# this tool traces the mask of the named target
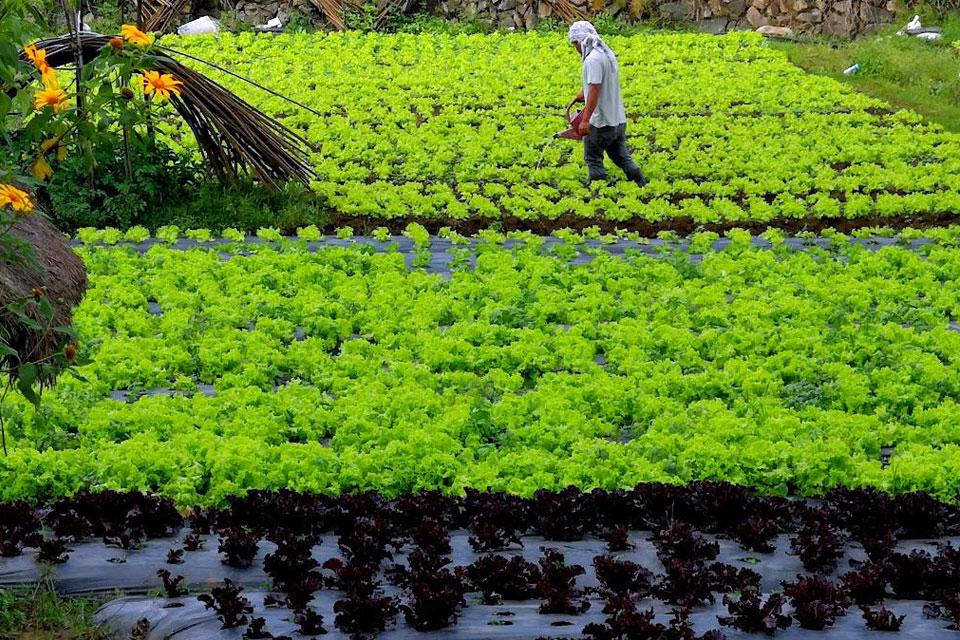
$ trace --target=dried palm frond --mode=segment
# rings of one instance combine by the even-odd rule
[[[586,14],[569,0],[554,0],[554,13],[564,22],[568,24],[581,20],[587,19]]]
[[[155,71],[171,74],[182,82],[181,94],[171,96],[171,103],[193,132],[206,163],[221,180],[228,181],[238,178],[241,173],[251,173],[266,184],[276,186],[294,179],[308,186],[314,175],[309,158],[309,144],[293,131],[263,113],[214,81],[188,67],[161,51],[150,56]],[[78,41],[84,58],[91,59],[109,42],[112,36],[84,32],[40,41],[35,46],[47,50],[47,62],[55,68],[73,63]]]
[[[343,14],[343,3],[338,0],[310,0],[313,5],[318,9],[335,28],[344,32],[347,28]]]
[[[183,9],[189,5],[191,0],[138,0],[137,12],[139,28],[145,31],[162,33],[166,30],[174,16],[181,13]]]

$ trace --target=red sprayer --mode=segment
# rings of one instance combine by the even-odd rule
[[[571,110],[575,102],[571,102],[567,107],[565,115],[566,119],[570,126],[570,128],[555,134],[553,138],[563,138],[575,140],[581,140],[582,138],[578,131],[580,122],[582,117],[582,111],[575,111],[571,116]]]
[[[566,109],[565,116],[570,128],[553,135],[547,142],[542,149],[540,157],[536,165],[535,170],[539,170],[543,160],[546,150],[554,139],[561,139],[582,140],[583,137],[578,132],[579,126],[582,116],[582,111],[577,111],[570,113],[576,101],[569,103]]]

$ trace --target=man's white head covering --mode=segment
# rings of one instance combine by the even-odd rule
[[[584,59],[595,49],[602,51],[610,60],[612,64],[616,67],[617,63],[616,57],[612,50],[603,41],[592,24],[587,21],[577,21],[570,25],[568,35],[570,43],[576,42],[580,43],[582,60]]]

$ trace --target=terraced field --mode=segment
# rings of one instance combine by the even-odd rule
[[[579,89],[578,56],[559,34],[460,36],[346,34],[258,37],[248,34],[207,39],[163,40],[170,46],[203,57],[268,86],[312,108],[313,114],[224,74],[214,75],[265,111],[298,130],[315,148],[318,190],[330,208],[336,222],[369,229],[384,223],[397,230],[413,219],[434,230],[443,225],[474,231],[498,220],[509,227],[539,230],[597,224],[652,232],[666,228],[689,231],[702,224],[724,229],[735,223],[796,229],[804,226],[876,224],[879,219],[902,225],[907,217],[914,225],[953,218],[960,208],[960,137],[827,79],[803,73],[755,34],[740,33],[719,37],[689,34],[609,38],[619,58],[631,146],[652,182],[642,190],[624,179],[612,185],[586,187],[580,143],[548,140],[563,127],[562,109]],[[192,140],[173,131],[174,136],[188,147]]]

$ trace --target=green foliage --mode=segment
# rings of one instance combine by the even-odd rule
[[[442,18],[428,13],[419,12],[411,16],[401,15],[392,17],[388,23],[385,30],[411,34],[436,34],[459,35],[491,33],[493,29],[490,24],[476,17],[463,16],[457,19]]]
[[[364,32],[375,31],[378,11],[376,4],[371,2],[364,2],[359,8],[347,7],[344,11],[344,22],[350,30]]]
[[[92,598],[63,598],[48,584],[44,583],[28,590],[9,590],[0,588],[0,636],[38,640],[105,640],[111,636],[105,629],[98,628],[93,621],[93,615],[102,602]]]
[[[76,316],[78,331],[93,358],[82,381],[65,379],[49,392],[40,410],[20,401],[4,406],[13,448],[0,463],[0,499],[47,499],[90,486],[161,491],[184,505],[217,502],[252,487],[329,492],[376,489],[392,494],[432,487],[455,493],[470,485],[528,494],[540,488],[629,486],[640,481],[729,480],[777,493],[819,493],[835,486],[873,486],[894,492],[924,490],[952,500],[960,489],[960,333],[951,328],[960,314],[960,292],[952,284],[960,270],[960,228],[926,231],[933,241],[918,252],[896,245],[874,251],[835,233],[829,248],[797,252],[755,249],[746,232],[732,232],[728,249],[715,251],[708,233],[693,239],[703,261],[672,252],[621,258],[600,254],[579,267],[544,250],[542,240],[529,236],[486,233],[475,251],[476,267],[467,266],[468,250],[457,250],[458,267],[450,279],[408,268],[399,252],[373,253],[359,244],[310,252],[299,240],[178,251],[160,245],[141,255],[122,247],[82,247],[92,285]],[[429,241],[413,225],[407,232],[423,250]],[[888,469],[881,462],[883,447],[894,448]],[[277,230],[262,229],[261,238],[277,240]],[[170,242],[183,233],[170,228],[162,234]],[[566,247],[582,243],[582,236],[567,235]],[[199,393],[199,384],[214,386],[214,396]],[[123,401],[110,398],[119,389],[131,392]],[[146,393],[157,388],[174,389],[171,395]]]
[[[43,192],[47,197],[52,218],[59,227],[68,231],[82,227],[114,226],[125,229],[135,225],[155,226],[171,220],[184,204],[184,197],[199,196],[206,190],[197,184],[201,169],[198,163],[175,154],[167,147],[148,139],[136,139],[131,146],[131,176],[126,175],[124,151],[114,138],[96,141],[91,150],[96,164],[95,178],[91,181],[88,159],[80,155],[69,156],[59,164]],[[210,204],[197,197],[197,205]]]
[[[890,26],[878,35],[850,41],[776,42],[773,46],[786,52],[792,62],[813,73],[828,76],[857,90],[903,108],[911,109],[955,132],[960,132],[960,51],[954,47],[960,36],[960,18],[954,13],[940,17],[927,15],[924,24],[936,24],[943,28],[943,40],[926,41],[911,37],[894,35],[894,31],[903,25]],[[860,64],[860,71],[850,76],[844,76],[841,71],[854,64]]]

